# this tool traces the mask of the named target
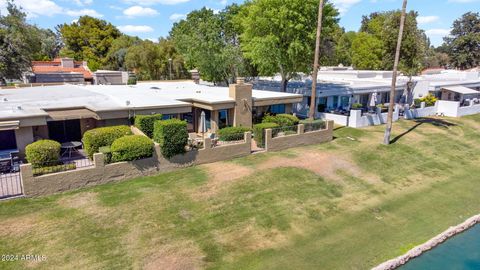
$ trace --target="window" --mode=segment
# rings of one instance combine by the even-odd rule
[[[333,102],[332,107],[334,108],[338,108],[339,106],[338,102],[339,98],[338,96],[333,96]]]
[[[16,142],[15,131],[13,130],[7,130],[3,131],[0,131],[0,150],[16,149],[17,147]]]
[[[175,115],[171,114],[163,114],[162,116],[162,120],[166,120],[170,119],[175,118]]]
[[[52,121],[47,123],[49,132],[50,139],[54,140],[61,143],[65,142],[76,141],[81,141],[81,133],[80,122],[79,118],[74,120],[58,121]]]
[[[218,112],[219,116],[219,121],[218,125],[220,129],[228,126],[228,110],[221,110]]]
[[[279,104],[277,105],[271,105],[269,109],[269,112],[275,114],[280,114],[285,113],[285,105],[283,104]]]

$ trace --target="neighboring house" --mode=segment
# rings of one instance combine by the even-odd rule
[[[86,61],[75,61],[70,58],[57,58],[52,61],[32,61],[32,68],[31,72],[24,74],[24,83],[77,83],[79,84],[87,82],[93,83],[93,76],[87,65]]]
[[[211,132],[215,132],[220,128],[227,126],[251,126],[255,115],[266,111],[291,112],[293,104],[303,101],[303,95],[253,90],[252,86],[241,81],[229,87],[212,87],[189,82],[180,82],[142,83],[137,85],[66,85],[35,87],[0,90],[0,149],[11,149],[14,145],[22,154],[26,145],[38,139],[52,139],[60,142],[73,141],[80,141],[84,131],[97,127],[124,124],[129,124],[131,118],[138,114],[150,114],[161,113],[166,118],[175,117],[186,120],[190,131],[197,131],[201,112],[205,111],[207,127]]]
[[[129,76],[130,76],[128,72],[124,71],[118,71],[102,70],[98,70],[94,72],[93,73],[93,84],[98,85],[124,85],[128,83]]]

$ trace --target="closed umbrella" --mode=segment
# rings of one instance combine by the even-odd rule
[[[377,103],[377,93],[372,93],[371,97],[370,104],[371,107],[375,107]]]
[[[205,135],[203,134],[207,131],[206,122],[206,116],[204,110],[203,112],[202,110],[200,119],[199,132],[203,133],[202,134],[203,137]]]

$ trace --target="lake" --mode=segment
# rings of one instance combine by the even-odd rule
[[[403,270],[444,270],[480,270],[480,225],[476,225],[468,230],[455,236],[433,249],[410,261],[398,269]]]

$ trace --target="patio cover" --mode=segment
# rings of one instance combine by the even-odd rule
[[[67,120],[78,119],[93,118],[99,120],[100,118],[96,113],[90,110],[83,108],[78,109],[58,110],[46,111],[53,120],[58,121]]]
[[[12,130],[20,128],[19,127],[19,122],[21,121],[0,121],[0,131],[8,130]]]
[[[441,88],[449,91],[458,93],[466,95],[473,94],[480,94],[480,92],[463,86],[449,86],[447,87],[443,87]]]

